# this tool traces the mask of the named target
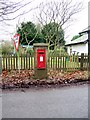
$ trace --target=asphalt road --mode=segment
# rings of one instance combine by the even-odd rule
[[[59,88],[37,89],[31,89],[25,90],[25,92],[20,91],[22,90],[14,91],[4,91],[2,95],[2,114],[3,118],[88,118],[88,85],[79,85],[81,86],[76,86]]]

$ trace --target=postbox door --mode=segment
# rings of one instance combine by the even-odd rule
[[[41,69],[45,69],[46,67],[46,50],[44,49],[38,49],[37,52],[37,68]]]

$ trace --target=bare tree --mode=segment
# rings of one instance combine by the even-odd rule
[[[58,23],[59,26],[56,27],[58,28],[54,28],[56,30],[57,29],[57,33],[58,31],[60,26],[61,28],[62,27],[65,32],[65,29],[70,26],[70,24],[73,20],[74,15],[78,13],[83,9],[83,5],[82,2],[79,2],[73,3],[73,0],[69,0],[63,1],[65,0],[61,0],[58,2],[56,1],[45,3],[44,2],[40,4],[38,11],[39,15],[36,16],[38,20],[39,23],[43,25],[41,26],[47,25],[49,23]],[[48,38],[50,44],[51,41],[53,43],[52,39],[54,35],[54,34],[50,36],[49,36],[47,32],[47,35],[45,36],[46,42]],[[58,35],[55,40],[55,43],[53,44],[57,44],[59,37],[58,39]],[[52,43],[51,45],[53,45]]]
[[[26,11],[24,11],[20,13],[18,13],[14,16],[13,14],[14,14],[20,10],[24,7],[28,5],[34,1],[32,0],[31,2],[31,0],[28,2],[24,2],[24,0],[18,2],[14,2],[7,0],[0,0],[0,22],[9,20],[13,20],[18,17],[25,14],[30,12],[33,8],[30,9]],[[11,16],[12,14],[13,16]],[[22,3],[23,3],[23,4],[22,5]],[[35,8],[34,7],[34,9],[35,9]]]
[[[16,31],[14,30],[15,28],[15,23],[17,24],[19,23],[17,23],[19,18],[20,21],[22,17],[24,20],[23,16],[29,13],[30,13],[38,7],[36,6],[32,6],[32,4],[36,1],[34,0],[0,0],[0,33],[3,34],[5,35],[3,36],[7,36],[7,35],[9,36],[4,39],[7,39],[9,37],[9,38],[13,36],[13,33],[14,35]],[[1,38],[0,38],[1,40],[3,39]],[[15,22],[14,21],[15,19]]]

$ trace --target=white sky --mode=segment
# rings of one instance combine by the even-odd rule
[[[69,34],[69,38],[67,39],[68,43],[72,37],[80,32],[84,29],[87,28],[88,24],[88,3],[90,0],[83,0],[82,1],[84,5],[84,10],[76,15],[75,19],[77,20],[75,21],[74,21],[72,25],[71,25],[69,29],[66,33],[68,36]],[[10,21],[7,23],[12,25],[10,26],[8,26],[4,24],[0,24],[0,40],[4,39],[6,40],[10,40],[13,34],[14,35],[15,33],[16,24],[18,24],[18,20],[21,24],[22,21],[28,21],[32,20],[30,21],[35,21],[33,14],[32,13],[34,12],[31,12],[25,15],[20,18],[17,19],[13,21]],[[38,5],[36,4],[40,4],[38,3],[45,1],[43,0],[35,0],[31,5],[27,6],[24,10],[28,9],[29,8],[34,6],[34,7]],[[77,2],[82,0],[75,0],[77,1]],[[28,1],[30,0],[25,0]],[[11,32],[12,34],[10,34]]]

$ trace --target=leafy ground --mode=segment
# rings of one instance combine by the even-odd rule
[[[88,72],[86,71],[82,71],[68,72],[64,73],[66,72],[53,71],[49,71],[48,74],[48,79],[44,79],[38,80],[40,79],[34,79],[34,71],[28,70],[21,70],[20,73],[17,71],[13,71],[7,72],[9,71],[3,71],[1,75],[2,81],[0,84],[0,87],[2,87],[2,89],[11,88],[30,88],[32,86],[44,86],[59,85],[65,85],[73,83],[82,82],[87,82],[88,80]]]

